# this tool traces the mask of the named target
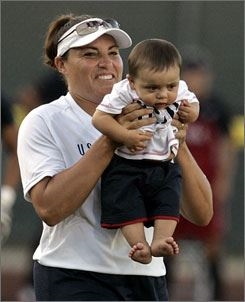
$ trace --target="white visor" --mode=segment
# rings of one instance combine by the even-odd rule
[[[108,22],[98,18],[92,18],[83,21],[77,24],[76,24],[63,34],[59,40],[57,48],[57,56],[61,56],[70,49],[72,48],[84,46],[91,43],[97,39],[102,35],[107,34],[111,36],[115,39],[116,43],[119,48],[127,48],[132,45],[132,41],[129,35],[125,32],[117,27],[114,27],[108,23]]]

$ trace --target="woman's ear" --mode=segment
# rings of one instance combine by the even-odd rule
[[[60,73],[65,74],[65,68],[64,59],[63,61],[62,57],[58,56],[59,57],[55,57],[54,62],[57,69]]]

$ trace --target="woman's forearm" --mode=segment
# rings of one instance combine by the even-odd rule
[[[187,146],[184,142],[180,147],[177,159],[182,171],[182,190],[181,209],[181,213],[186,219],[195,224],[200,225],[207,225],[210,221],[213,215],[213,206],[212,193],[210,185],[205,175],[199,167]]]
[[[89,151],[75,164],[69,168],[57,174],[53,177],[47,177],[45,178],[33,187],[30,193],[32,201],[36,211],[43,221],[44,221],[49,225],[55,225],[70,215],[81,206],[95,186],[104,170],[106,168],[110,161],[114,152],[114,147],[107,137],[103,136],[95,142]]]

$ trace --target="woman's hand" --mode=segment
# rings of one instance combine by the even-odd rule
[[[116,119],[121,125],[130,130],[135,129],[139,129],[140,127],[150,125],[156,122],[156,118],[154,116],[152,117],[146,117],[153,113],[153,109],[145,108],[141,108],[143,107],[139,104],[135,102],[128,105],[124,108],[121,114],[116,117]],[[141,117],[145,116],[144,117],[144,118]]]
[[[188,125],[189,124],[185,124],[180,121],[179,118],[178,114],[175,114],[175,117],[174,115],[171,125],[177,128],[177,132],[175,133],[175,137],[179,140],[180,146],[185,142],[187,133]]]

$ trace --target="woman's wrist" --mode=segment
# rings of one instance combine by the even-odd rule
[[[102,135],[99,140],[98,143],[100,143],[100,148],[102,148],[101,151],[104,150],[103,154],[104,153],[108,153],[108,155],[113,154],[116,149],[119,145],[118,143],[112,140],[108,137],[104,135]]]
[[[185,163],[185,160],[188,159],[188,153],[190,156],[190,152],[187,145],[185,141],[182,141],[179,146],[179,149],[177,154],[176,159],[180,165],[183,163]]]

